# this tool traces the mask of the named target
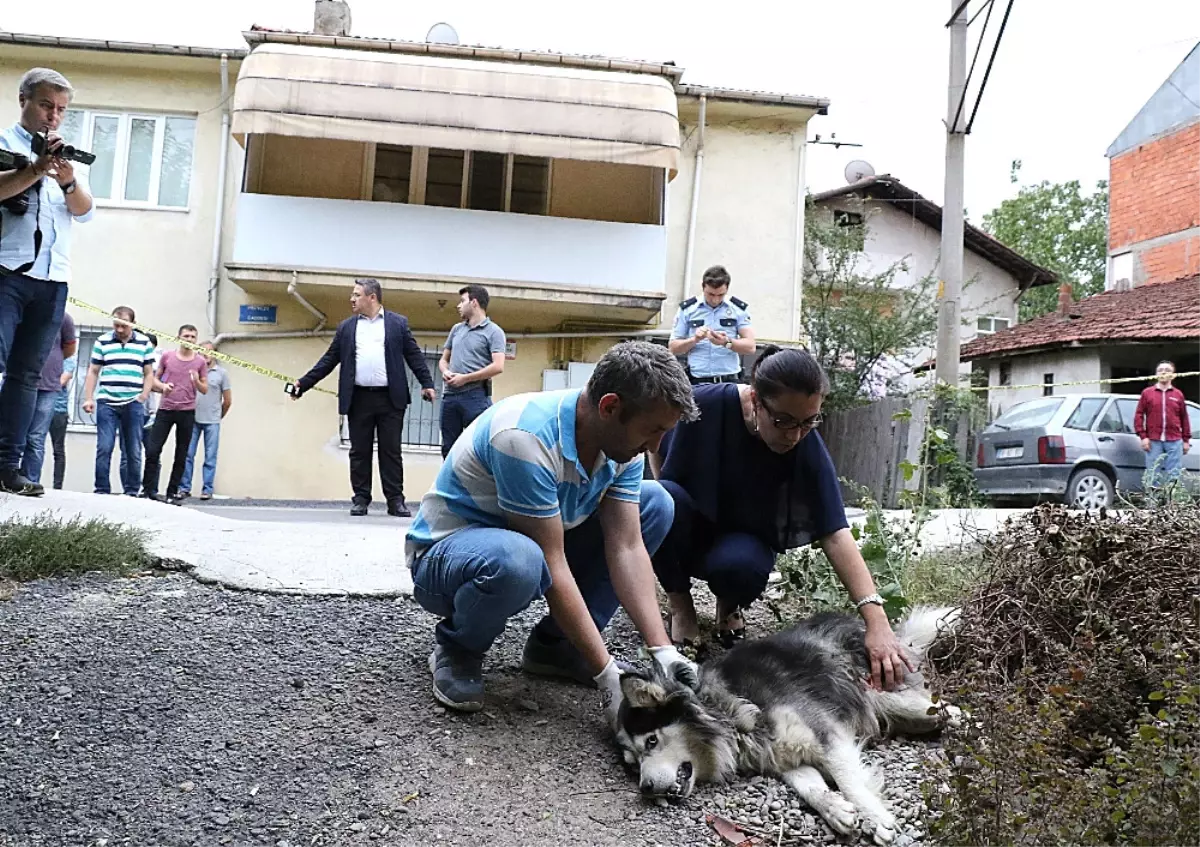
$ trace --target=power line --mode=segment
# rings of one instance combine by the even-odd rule
[[[971,130],[987,84],[1012,8],[1015,0],[1009,0],[1000,27],[997,38],[992,50],[971,115],[968,121],[965,132],[969,134]]]

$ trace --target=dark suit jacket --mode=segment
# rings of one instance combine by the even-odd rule
[[[402,411],[407,407],[410,397],[405,362],[417,378],[422,388],[433,388],[434,384],[424,356],[412,333],[404,316],[385,310],[385,358],[390,399],[395,407]],[[355,386],[355,373],[356,331],[359,319],[356,314],[339,323],[330,347],[312,369],[296,382],[303,394],[331,373],[334,367],[340,365],[338,384],[338,398],[339,414],[348,414]]]

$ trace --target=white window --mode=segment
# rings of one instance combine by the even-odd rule
[[[1010,324],[1009,318],[993,316],[981,316],[977,318],[977,331],[979,335],[989,335],[1009,328]]]
[[[97,158],[88,171],[87,180],[93,196],[106,204],[147,208],[187,209],[194,151],[195,118],[190,116],[143,114],[73,109],[67,112],[59,132],[67,142],[95,154]]]
[[[1133,254],[1129,252],[1109,256],[1109,271],[1106,283],[1106,290],[1124,290],[1132,284],[1133,272]]]
[[[380,144],[376,146],[372,190],[372,200],[444,207],[545,215],[548,211],[550,159],[476,151],[406,147]]]

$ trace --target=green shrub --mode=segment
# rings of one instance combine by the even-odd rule
[[[64,520],[50,513],[43,513],[25,521],[12,518],[0,523],[0,578],[19,582],[50,577],[58,577],[98,570],[125,573],[149,566],[154,560],[145,547],[145,535],[142,531],[100,519],[83,520],[78,517]]]

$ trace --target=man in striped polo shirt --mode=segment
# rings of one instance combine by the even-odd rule
[[[681,420],[695,419],[696,409],[687,375],[666,348],[642,342],[624,342],[601,358],[586,388],[512,396],[499,402],[471,423],[452,448],[407,535],[406,556],[413,575],[415,600],[440,617],[430,662],[436,700],[453,709],[477,712],[483,705],[482,659],[509,619],[545,594],[551,613],[536,626],[526,642],[522,666],[527,672],[570,679],[600,688],[611,723],[621,702],[619,669],[600,636],[620,603],[638,628],[659,665],[694,685],[697,669],[673,647],[661,620],[650,559],[672,525],[673,500],[656,481],[643,481],[643,453],[655,450],[664,434]]]
[[[94,491],[99,494],[111,494],[111,456],[119,434],[122,454],[126,459],[121,478],[123,493],[137,497],[141,480],[142,439],[146,400],[157,382],[153,372],[153,346],[148,338],[130,325],[137,319],[132,308],[121,306],[113,310],[113,330],[99,337],[94,344],[85,385],[84,412],[95,413],[97,432]]]

